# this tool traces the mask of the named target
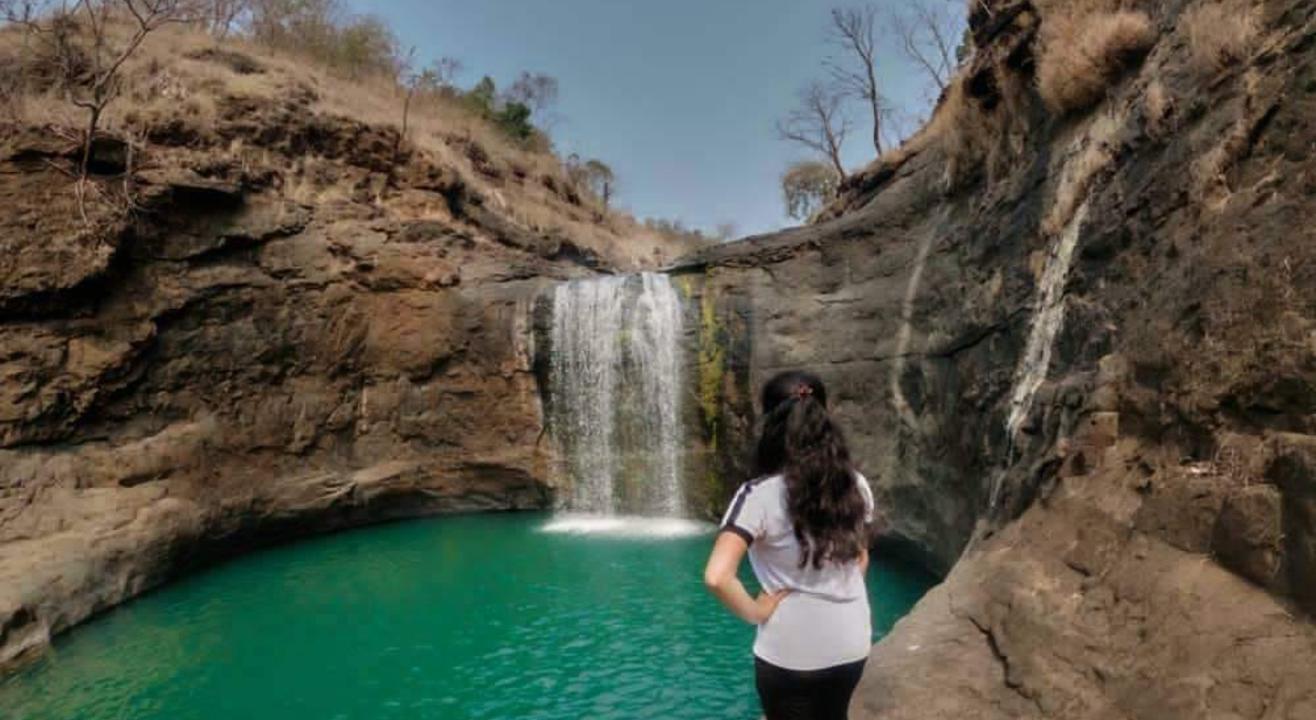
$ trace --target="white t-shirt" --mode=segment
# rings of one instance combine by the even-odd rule
[[[738,489],[723,519],[722,529],[739,535],[749,543],[749,560],[760,585],[767,591],[791,590],[768,621],[758,626],[754,654],[771,664],[791,670],[814,670],[866,659],[871,645],[871,620],[865,582],[857,561],[845,563],[825,562],[817,569],[812,562],[800,567],[801,548],[789,516],[784,476],[773,475],[746,482]],[[856,471],[855,479],[866,506],[866,522],[872,522],[874,500],[868,481]]]

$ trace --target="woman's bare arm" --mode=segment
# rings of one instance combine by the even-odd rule
[[[869,565],[869,551],[866,547],[861,550],[858,562],[859,562],[859,567],[862,575],[866,575]]]
[[[737,570],[748,548],[746,540],[732,532],[721,532],[718,536],[705,568],[704,581],[710,592],[735,615],[748,623],[757,625],[766,621],[790,590],[783,590],[773,593],[762,593],[756,598],[751,597],[737,576]]]

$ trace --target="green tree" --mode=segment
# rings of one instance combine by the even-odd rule
[[[973,49],[973,37],[971,28],[966,25],[962,33],[961,38],[955,52],[955,57],[957,64],[962,64],[972,55]]]
[[[464,100],[477,114],[490,119],[494,115],[497,96],[497,89],[494,80],[486,75],[470,90],[464,96]]]
[[[488,76],[484,76],[476,85],[464,94],[463,99],[473,112],[490,121],[506,135],[514,140],[525,142],[532,140],[537,132],[531,121],[532,111],[526,104],[500,97],[494,80]]]
[[[495,115],[495,121],[502,131],[511,138],[522,141],[527,141],[535,135],[535,129],[530,120],[533,111],[527,106],[519,102],[505,102]]]
[[[782,174],[781,183],[784,203],[788,216],[800,221],[806,221],[835,197],[838,189],[840,178],[834,168],[827,163],[819,161],[802,161],[793,164]]]

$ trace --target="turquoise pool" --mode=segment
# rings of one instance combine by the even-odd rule
[[[150,593],[64,636],[42,662],[0,683],[0,718],[29,720],[213,720],[562,719],[757,717],[750,652],[753,630],[722,611],[701,585],[701,569],[712,536],[707,530],[677,523],[620,524],[568,523],[538,513],[447,517],[393,524],[317,538],[239,558]],[[870,579],[875,634],[882,635],[928,589],[929,577],[877,558]]]

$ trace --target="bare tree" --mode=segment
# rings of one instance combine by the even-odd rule
[[[20,117],[26,83],[26,66],[29,61],[30,31],[23,31],[21,35],[23,44],[21,50],[16,52],[4,52],[0,60],[6,67],[6,71],[0,74],[0,104],[6,117],[16,120]],[[0,25],[13,24],[21,27],[30,25],[36,13],[36,3],[31,1],[13,0],[0,0]]]
[[[0,0],[0,19],[7,23],[21,24],[25,25],[36,19],[42,4],[36,0]]]
[[[411,95],[417,98],[425,96],[434,96],[452,92],[455,88],[454,81],[462,66],[459,60],[446,57],[436,60],[420,71],[413,71],[414,47],[400,61],[400,84]]]
[[[523,71],[504,94],[507,101],[523,104],[539,119],[556,103],[559,93],[559,84],[555,77],[541,73],[531,73]]]
[[[960,32],[961,23],[954,8],[959,6],[943,0],[907,0],[901,3],[903,10],[894,10],[889,13],[888,22],[890,29],[905,55],[926,74],[936,86],[939,93],[945,90],[957,65],[956,51],[957,47],[955,39]]]
[[[881,127],[884,115],[884,103],[880,91],[877,76],[877,40],[875,23],[877,13],[872,5],[844,9],[838,8],[831,9],[830,37],[833,43],[849,56],[848,61],[828,60],[826,64],[836,84],[843,92],[861,99],[868,105],[873,121],[872,141],[878,156],[883,153],[883,144]]]
[[[74,94],[71,102],[87,111],[88,116],[84,134],[79,173],[80,180],[85,180],[88,174],[94,140],[106,107],[118,95],[120,82],[119,71],[150,33],[169,23],[183,20],[180,12],[181,0],[79,0],[74,10],[81,10],[90,38],[89,61],[91,65],[88,79],[84,87]],[[117,8],[122,9],[132,21],[131,35],[122,46],[115,47],[109,25]]]
[[[817,153],[830,162],[841,180],[847,175],[841,159],[841,148],[850,129],[850,124],[843,111],[844,94],[815,81],[799,93],[799,106],[777,124],[778,135],[784,140],[797,143]]]
[[[569,179],[577,189],[583,189],[601,200],[606,208],[615,193],[616,185],[616,176],[611,167],[602,161],[597,159],[584,160],[577,153],[571,153],[563,163],[564,168]]]
[[[198,9],[197,15],[199,20],[212,35],[221,40],[227,37],[239,20],[252,8],[249,0],[204,0]]]
[[[79,25],[74,15],[80,9],[79,5],[69,6],[67,2],[51,0],[0,0],[0,20],[23,28],[23,57],[30,57],[31,40],[37,40],[36,52],[44,62],[57,66],[58,73],[57,78],[63,88],[73,81],[80,70],[79,64],[83,54],[79,46]]]
[[[321,57],[327,56],[330,46],[334,45],[345,13],[341,0],[251,0],[251,9],[249,33],[257,41],[267,46],[284,49],[298,48]]]
[[[431,63],[427,70],[430,75],[435,91],[451,89],[455,86],[456,79],[463,71],[464,65],[459,59],[447,56],[439,58]]]
[[[409,132],[409,116],[415,95],[424,89],[424,86],[432,81],[431,72],[427,70],[417,72],[413,71],[415,53],[416,49],[413,45],[399,61],[399,69],[400,83],[404,92],[401,127],[399,134],[395,137],[393,151],[393,166],[398,165],[402,144]]]
[[[60,67],[61,79],[72,103],[87,112],[87,121],[82,133],[75,188],[80,213],[86,223],[85,193],[95,142],[105,110],[120,91],[120,70],[149,34],[166,24],[185,20],[183,10],[185,0],[79,0],[71,5],[61,2],[57,5],[38,2],[11,1],[3,8],[5,19],[24,25],[28,32],[45,42],[45,50]],[[125,41],[112,25],[121,17],[130,27]]]
[[[605,209],[610,206],[610,202],[616,191],[616,176],[611,167],[602,161],[595,159],[591,159],[584,163],[583,170],[587,185],[595,195],[601,199]]]

